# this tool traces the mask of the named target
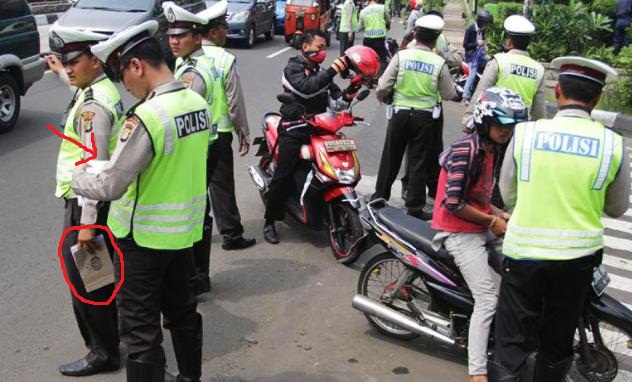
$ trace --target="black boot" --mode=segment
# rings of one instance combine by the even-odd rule
[[[538,355],[535,366],[534,382],[562,382],[569,371],[575,358],[572,356],[557,362],[551,363],[543,359]]]
[[[265,240],[269,243],[274,244],[278,244],[279,240],[274,221],[266,221],[265,226],[264,224],[263,235]]]
[[[203,336],[202,327],[202,320],[200,315],[196,314],[198,321],[197,329],[195,332],[171,330],[171,335],[179,371],[178,381],[185,382],[199,382],[201,377],[202,349]]]
[[[163,365],[158,363],[128,359],[126,368],[127,382],[165,382],[165,369]]]
[[[519,377],[513,374],[503,366],[501,364],[491,360],[489,360],[487,366],[488,377],[490,382],[519,382]]]

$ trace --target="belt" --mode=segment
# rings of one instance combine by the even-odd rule
[[[399,112],[401,110],[416,111],[420,111],[433,112],[433,108],[425,109],[416,108],[403,106],[394,106],[393,109],[395,113]]]

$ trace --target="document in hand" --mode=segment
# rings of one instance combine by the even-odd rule
[[[87,292],[91,292],[95,290],[114,283],[114,277],[113,266],[103,235],[98,235],[95,240],[97,244],[93,254],[84,249],[79,250],[77,245],[71,246],[71,251],[85,288]]]

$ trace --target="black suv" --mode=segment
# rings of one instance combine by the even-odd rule
[[[45,61],[39,56],[40,48],[39,34],[34,17],[26,0],[0,0],[0,134],[12,129],[16,123],[20,109],[20,96],[23,96],[31,85],[42,77],[45,70]]]

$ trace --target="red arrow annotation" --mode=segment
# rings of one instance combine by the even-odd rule
[[[82,149],[90,155],[90,156],[82,160],[75,163],[75,166],[78,166],[84,163],[86,163],[93,159],[96,159],[97,155],[97,148],[95,143],[94,132],[90,133],[91,144],[92,148],[88,148],[78,141],[59,132],[58,132],[56,128],[50,125],[45,126],[50,130],[56,135],[61,138],[69,141],[73,143]]]

